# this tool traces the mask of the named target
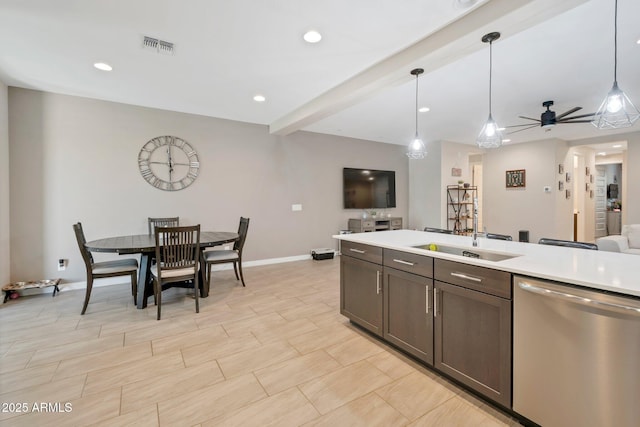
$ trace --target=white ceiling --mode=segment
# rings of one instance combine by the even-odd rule
[[[419,132],[425,141],[446,140],[472,144],[488,114],[488,86],[489,48],[479,40],[488,31],[501,31],[502,37],[493,44],[493,116],[501,126],[527,123],[517,116],[540,117],[544,100],[555,100],[554,110],[559,114],[577,105],[584,108],[577,114],[594,112],[613,84],[613,0],[481,0],[469,10],[459,6],[471,0],[113,0],[0,0],[0,79],[9,85],[268,125],[273,133],[286,134],[299,129],[406,145],[415,132],[415,79],[409,71],[418,66],[426,69],[419,82],[419,102],[432,110],[419,116]],[[636,105],[640,103],[640,0],[619,0],[618,41],[618,83]],[[549,132],[536,128],[509,135],[514,143],[553,137],[569,140],[629,131],[599,131],[589,124],[559,124]],[[142,49],[142,38],[146,35],[175,43],[175,55],[162,55]],[[311,45],[302,41],[302,34],[313,27],[323,34],[322,42]],[[115,68],[109,73],[94,69],[93,62],[105,61]],[[256,104],[251,97],[260,92],[268,101]]]

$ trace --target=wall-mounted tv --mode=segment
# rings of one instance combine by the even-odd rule
[[[344,209],[373,209],[392,208],[396,207],[395,171],[390,171],[367,169],[343,168],[343,185]]]

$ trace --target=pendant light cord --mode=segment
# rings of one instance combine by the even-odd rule
[[[415,137],[418,138],[418,80],[419,74],[416,74],[416,87],[415,106]]]
[[[490,71],[489,90],[489,113],[491,116],[492,109],[491,111],[492,101],[492,41],[490,41]]]
[[[614,24],[614,83],[617,84],[617,18],[618,2],[619,1],[615,0]]]

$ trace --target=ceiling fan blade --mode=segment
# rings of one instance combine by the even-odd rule
[[[539,127],[539,125],[535,124],[537,125],[531,125],[528,127],[521,129],[506,133],[508,134],[512,134],[526,130],[536,127]]]
[[[557,116],[556,117],[556,121],[563,118],[564,117],[577,111],[582,109],[582,107],[575,107]]]
[[[557,122],[557,124],[563,124],[580,123],[591,123],[592,120],[567,120],[563,121]]]
[[[519,118],[531,120],[539,122],[541,122],[540,119],[536,119],[524,116],[518,116]]]
[[[530,126],[528,127],[535,126],[539,126],[539,124],[531,124],[529,123],[527,124],[513,125],[509,126],[505,126],[505,128],[512,128],[517,127]]]
[[[588,117],[596,115],[594,114],[596,113],[592,113],[588,114],[584,114],[570,117],[566,117],[560,121],[572,120],[574,119]]]

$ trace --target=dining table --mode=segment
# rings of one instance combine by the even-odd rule
[[[141,255],[138,273],[138,287],[136,299],[137,308],[141,309],[146,307],[148,297],[153,295],[153,286],[150,271],[156,248],[155,235],[143,234],[137,235],[128,235],[104,238],[90,241],[85,243],[85,247],[92,252],[96,252],[117,253],[123,255],[139,254]],[[200,247],[201,251],[209,247],[219,246],[228,243],[235,242],[239,237],[238,232],[218,231],[202,231],[200,234]],[[199,278],[202,298],[207,298],[209,289],[204,278],[204,273],[201,268]]]

